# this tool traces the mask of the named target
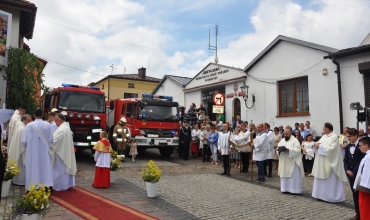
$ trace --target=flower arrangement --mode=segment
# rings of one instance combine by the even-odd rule
[[[110,170],[113,171],[118,171],[116,170],[121,169],[121,162],[123,159],[123,158],[120,154],[119,156],[117,151],[113,151],[111,154],[110,166]]]
[[[10,159],[7,163],[6,169],[4,175],[4,181],[10,180],[15,176],[17,176],[20,172],[20,168],[18,166],[16,161],[11,160]]]
[[[141,171],[141,175],[142,179],[146,182],[150,182],[153,183],[158,182],[161,176],[162,171],[159,169],[153,160],[150,160],[147,165],[148,166],[143,166]]]
[[[27,193],[21,197],[17,199],[15,204],[13,207],[13,217],[24,214],[38,214],[45,215],[48,211],[50,207],[49,202],[49,198],[51,194],[51,189],[44,184],[42,185],[38,183],[35,185],[31,184],[30,189],[30,190],[25,192]]]

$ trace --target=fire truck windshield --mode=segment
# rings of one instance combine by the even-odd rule
[[[86,93],[80,92],[64,91],[60,91],[58,101],[58,108],[60,109],[64,109],[76,111],[80,112],[82,111],[87,112],[91,112],[104,113],[105,111],[105,100],[104,95],[98,94]]]
[[[165,106],[159,106],[147,105],[141,110],[139,107],[139,117],[148,121],[169,121],[173,122],[179,120],[177,114],[177,107]]]

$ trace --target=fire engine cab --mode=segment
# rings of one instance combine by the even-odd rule
[[[97,115],[101,120],[101,127],[105,130],[107,125],[106,120],[106,105],[104,92],[100,91],[100,88],[87,86],[82,86],[64,83],[61,86],[50,91],[42,97],[41,106],[45,113],[49,113],[51,109],[56,108],[60,112],[66,112],[68,121],[70,125],[73,136],[74,145],[77,150],[91,149],[93,147],[87,138],[89,129],[94,123],[93,118]],[[113,102],[111,108],[113,111]]]
[[[119,99],[113,100],[114,104],[114,114],[109,114],[109,124],[112,125],[117,124],[120,118],[125,117],[127,121],[127,126],[129,130],[131,137],[136,139],[138,150],[144,150],[148,148],[158,148],[162,156],[170,156],[173,152],[174,148],[179,145],[180,117],[181,113],[178,102],[173,102],[173,98],[170,96],[156,96],[149,94],[142,94],[142,98]]]

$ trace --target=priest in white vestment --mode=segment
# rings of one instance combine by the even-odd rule
[[[10,146],[14,131],[16,130],[18,123],[16,122],[21,122],[21,118],[25,113],[26,112],[25,107],[19,107],[14,113],[10,120],[8,127],[8,140],[7,138],[8,149]]]
[[[231,131],[228,131],[228,124],[224,124],[223,127],[223,129],[220,133],[219,131],[218,144],[218,149],[222,157],[224,172],[220,174],[223,175],[229,174],[229,164],[230,160],[229,155],[230,155],[232,146],[231,147],[229,142],[230,136]]]
[[[53,161],[53,179],[54,181],[53,190],[58,191],[63,191],[75,186],[75,177],[77,170],[75,154],[73,141],[69,125],[65,122],[65,118],[62,114],[58,114],[55,118],[55,121],[58,128],[53,135],[53,142],[51,146],[51,149]]]
[[[285,129],[284,134],[284,138],[278,143],[278,147],[285,146],[286,150],[282,152],[278,153],[279,157],[278,175],[280,176],[280,184],[281,192],[287,192],[295,194],[301,194],[303,191],[303,184],[302,182],[304,175],[301,153],[301,149],[299,141],[295,137],[291,135],[291,129]]]
[[[253,153],[253,160],[257,162],[256,163],[258,168],[258,177],[256,180],[263,182],[265,181],[264,172],[264,161],[267,159],[272,159],[271,154],[270,143],[267,134],[267,132],[263,130],[263,125],[258,123],[257,127],[257,131],[258,133],[256,137],[253,141],[252,147],[254,148]]]
[[[53,140],[50,124],[47,122],[42,120],[43,115],[43,111],[40,109],[36,109],[34,115],[35,121],[28,124],[26,126],[24,134],[22,138],[22,143],[26,151],[26,182],[25,186],[26,190],[29,190],[31,184],[46,184],[46,186],[51,187],[53,186],[53,177],[51,155],[49,152],[51,144]]]
[[[28,123],[32,122],[31,116],[26,114],[21,117],[21,122],[17,122],[18,124],[16,129],[13,134],[13,141],[11,142],[11,146],[9,147],[8,156],[8,161],[12,161],[11,160],[16,162],[20,170],[20,172],[17,176],[13,177],[13,184],[20,185],[25,185],[26,177],[26,152],[24,147],[22,143],[22,138],[24,134],[25,128]]]
[[[319,141],[315,143],[315,147],[312,149],[307,149],[306,152],[311,156],[316,155],[312,172],[314,179],[312,194],[314,198],[333,203],[345,201],[345,197],[344,188],[343,182],[347,182],[347,178],[344,169],[344,165],[341,154],[340,149],[338,137],[333,131],[333,126],[329,123],[325,123],[323,128],[324,134]]]

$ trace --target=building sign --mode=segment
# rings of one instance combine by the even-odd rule
[[[195,78],[196,81],[202,81],[207,82],[214,81],[218,79],[218,75],[228,73],[229,71],[229,69],[221,69],[221,67],[217,67],[207,70],[204,71]]]
[[[215,95],[214,93],[213,99],[213,103],[216,105],[223,105],[225,101],[225,99],[224,94],[220,93],[216,93]]]
[[[213,113],[221,114],[224,113],[224,106],[213,105],[212,112]]]
[[[223,87],[221,87],[216,89],[210,90],[202,91],[202,101],[213,101],[213,95],[219,92],[221,93],[225,93],[225,88]]]

